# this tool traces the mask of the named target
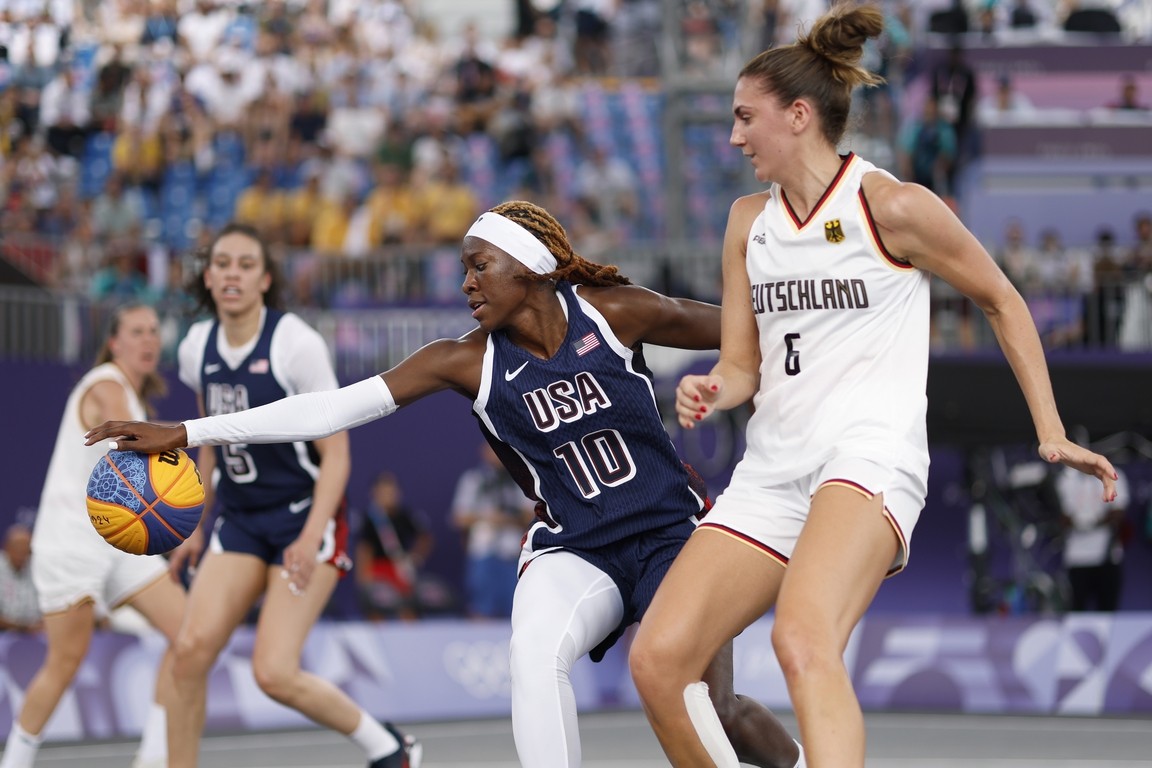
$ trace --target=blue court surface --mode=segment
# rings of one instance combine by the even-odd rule
[[[1128,719],[910,714],[868,714],[868,768],[1152,768],[1152,718]],[[364,768],[358,749],[336,733],[316,729],[213,736],[204,738],[200,768]],[[404,726],[424,743],[424,768],[517,768],[510,719],[418,724]],[[668,765],[641,712],[626,712],[591,714],[580,718],[585,768],[662,768]],[[36,765],[57,768],[126,768],[131,762],[136,743],[119,741],[42,747]],[[797,733],[794,717],[785,713],[780,717],[792,733]]]

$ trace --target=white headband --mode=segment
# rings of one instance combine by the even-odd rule
[[[496,213],[486,212],[480,216],[467,232],[465,237],[477,237],[503,250],[536,274],[545,274],[555,271],[557,267],[557,261],[554,255],[534,236],[524,228],[513,221]]]

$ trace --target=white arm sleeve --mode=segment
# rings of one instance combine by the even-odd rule
[[[398,409],[387,385],[379,375],[369,379],[337,390],[301,394],[245,411],[191,420],[183,422],[187,433],[188,447],[237,443],[276,443],[314,440],[332,435],[388,415]]]

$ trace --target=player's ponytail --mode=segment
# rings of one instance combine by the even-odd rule
[[[114,361],[111,349],[111,339],[118,335],[123,316],[129,312],[139,309],[146,308],[154,311],[150,305],[136,302],[117,306],[113,311],[109,320],[108,330],[103,343],[95,358],[94,367]],[[166,396],[168,392],[166,380],[158,373],[154,371],[145,375],[139,394],[147,413],[150,417],[155,415],[155,410],[150,400],[155,397],[162,398]]]
[[[489,211],[498,214],[517,223],[528,231],[542,243],[557,260],[557,269],[547,274],[530,273],[520,276],[524,279],[535,281],[562,280],[591,287],[603,287],[632,284],[630,279],[620,274],[616,266],[600,265],[589,261],[574,252],[564,229],[556,219],[544,209],[528,201],[509,201],[496,206]]]
[[[844,134],[850,109],[851,92],[857,85],[879,85],[883,79],[859,65],[866,40],[880,36],[885,24],[881,12],[871,5],[861,5],[851,0],[843,0],[816,21],[807,34],[801,34],[795,43],[767,50],[748,62],[740,72],[740,77],[759,81],[765,91],[774,95],[783,107],[802,98],[808,100],[820,116],[822,134],[835,147]]]
[[[265,271],[272,277],[269,286],[263,295],[263,303],[265,307],[277,310],[283,310],[283,280],[278,264],[272,257],[268,246],[256,229],[249,225],[236,222],[230,222],[220,229],[208,244],[196,253],[195,266],[186,285],[186,289],[190,295],[196,299],[196,313],[205,311],[213,315],[217,315],[217,308],[210,291],[204,283],[204,274],[209,265],[212,252],[219,240],[228,235],[239,234],[251,239],[259,245]]]

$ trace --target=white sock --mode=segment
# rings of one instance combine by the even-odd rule
[[[740,768],[734,749],[730,743],[708,694],[709,688],[705,682],[690,683],[684,690],[683,696],[689,717],[705,749],[718,768]]]
[[[142,761],[154,762],[167,760],[167,732],[166,709],[161,705],[153,701],[150,707],[143,730],[141,742],[137,754],[138,758]]]
[[[18,722],[13,722],[12,729],[7,741],[2,760],[0,760],[0,768],[31,768],[42,739],[42,735],[33,735],[28,733],[21,728]]]
[[[799,752],[799,756],[795,768],[807,768],[807,765],[803,748],[799,742],[794,740],[798,748]]]
[[[369,714],[361,709],[360,714],[360,721],[356,729],[348,737],[366,751],[369,762],[373,761],[396,752],[401,746],[394,736]]]

